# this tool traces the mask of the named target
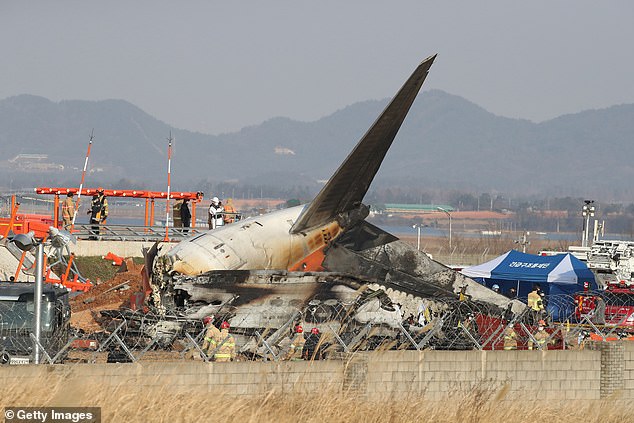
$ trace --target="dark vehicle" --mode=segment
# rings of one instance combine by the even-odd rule
[[[0,282],[0,364],[27,364],[32,361],[33,342],[29,334],[33,331],[34,305],[34,283]],[[68,337],[70,317],[69,292],[66,288],[45,284],[42,291],[41,335],[40,343],[45,351],[52,357],[59,352],[68,341]]]

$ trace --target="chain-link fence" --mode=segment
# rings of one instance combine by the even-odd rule
[[[176,314],[162,314],[148,310],[108,310],[91,313],[101,329],[88,332],[71,327],[65,319],[64,310],[54,305],[43,310],[41,337],[39,341],[40,363],[136,362],[146,360],[215,360],[220,352],[227,354],[234,360],[253,360],[276,361],[288,359],[327,359],[340,356],[341,352],[380,350],[476,350],[581,349],[587,339],[608,340],[627,338],[634,327],[634,304],[605,292],[588,292],[576,297],[563,295],[546,297],[544,311],[527,309],[519,314],[470,301],[422,299],[418,315],[403,316],[396,320],[381,320],[378,314],[366,313],[333,300],[311,301],[307,306],[288,309],[272,324],[266,324],[261,318],[262,314],[241,314],[239,309],[227,308],[212,318],[215,328],[226,322],[231,326],[219,337],[217,328],[214,341],[210,342],[210,326],[206,326],[201,318],[194,319]],[[0,359],[2,363],[20,364],[32,361],[35,338],[31,330],[33,313],[26,302],[16,302],[8,306],[0,301],[2,341]],[[590,299],[600,303],[588,312],[582,303]],[[292,354],[299,340],[303,353]],[[301,334],[296,331],[298,325],[305,329]]]

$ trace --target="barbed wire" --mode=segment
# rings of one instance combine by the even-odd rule
[[[599,290],[584,294],[601,298],[608,304],[602,313],[599,309],[584,314],[578,305],[579,299],[569,295],[554,295],[544,297],[545,309],[541,311],[527,309],[518,314],[494,308],[487,304],[449,299],[423,299],[418,315],[401,316],[397,319],[385,319],[385,314],[371,312],[332,300],[312,301],[305,307],[285,308],[283,324],[266,324],[265,313],[241,313],[241,308],[229,306],[213,317],[212,323],[217,327],[224,321],[230,322],[229,334],[236,347],[230,352],[232,359],[240,361],[254,360],[275,361],[289,359],[291,346],[297,336],[294,328],[300,324],[305,330],[304,340],[312,349],[309,359],[326,359],[339,357],[341,353],[380,350],[474,350],[579,349],[589,339],[608,340],[628,338],[634,327],[624,306],[630,306],[629,300]],[[148,309],[140,310],[122,309],[93,312],[101,329],[96,331],[86,331],[72,327],[62,318],[64,309],[54,306],[44,309],[40,344],[42,355],[40,362],[52,364],[65,363],[132,362],[150,360],[212,360],[228,340],[228,335],[219,340],[216,349],[203,348],[208,329],[199,318],[193,319],[177,313],[163,314]],[[33,313],[26,302],[0,303],[0,326],[2,341],[0,348],[0,363],[26,362],[33,351],[34,337],[31,333]],[[313,327],[320,333],[311,334]]]

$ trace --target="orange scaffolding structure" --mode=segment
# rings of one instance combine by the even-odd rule
[[[167,191],[131,190],[104,189],[104,194],[108,197],[135,198],[145,199],[145,211],[144,226],[151,226],[149,222],[154,222],[155,208],[155,200],[160,199],[167,199]],[[60,205],[59,196],[69,194],[67,193],[79,194],[79,188],[43,187],[39,187],[34,189],[37,194],[47,194],[55,196],[54,203],[54,211],[53,222],[59,222],[59,211]],[[169,198],[177,200],[182,199],[187,199],[191,201],[192,205],[191,216],[192,222],[196,222],[196,204],[203,200],[204,193],[200,192],[182,192],[176,191],[169,193]],[[93,195],[97,193],[97,188],[83,188],[80,195]]]

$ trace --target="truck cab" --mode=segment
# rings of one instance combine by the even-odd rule
[[[34,300],[35,282],[0,282],[0,364],[29,364],[32,360],[33,342],[29,334],[33,332],[33,325],[35,305]],[[69,291],[65,287],[45,284],[42,291],[41,335],[40,343],[46,352],[52,357],[67,343],[70,318]]]
[[[599,293],[595,291],[590,293],[583,293],[576,295],[576,316],[579,321],[586,316],[590,317],[593,322],[600,323],[604,320],[606,325],[623,327],[629,332],[634,331],[634,285],[628,281],[621,280],[617,282],[611,282],[607,283],[605,290]],[[605,303],[603,320],[596,314],[601,309],[598,306],[601,299]]]

